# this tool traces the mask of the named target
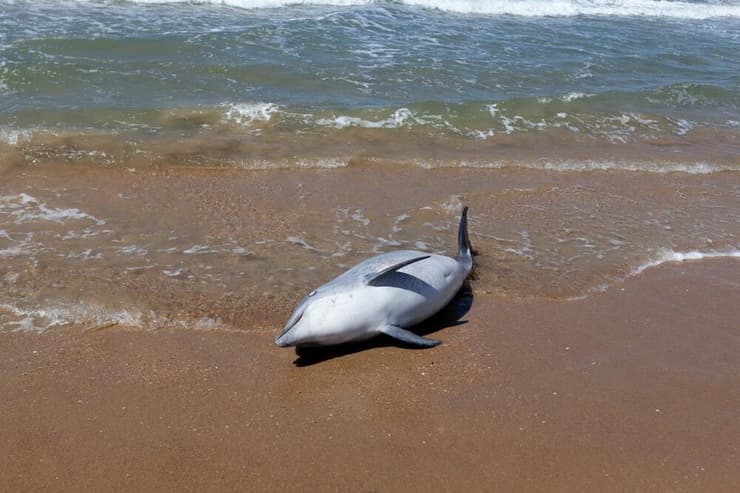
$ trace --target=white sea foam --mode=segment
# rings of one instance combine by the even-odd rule
[[[31,139],[32,132],[29,130],[9,128],[0,128],[0,142],[12,145],[16,145],[24,143]],[[0,93],[2,93],[1,88],[0,89]]]
[[[33,233],[29,232],[21,235],[16,235],[17,238],[13,238],[6,230],[0,228],[0,240],[4,240],[3,243],[7,242],[10,245],[0,249],[0,258],[5,257],[5,258],[22,256],[27,255],[32,255],[37,252],[40,245],[32,241]],[[19,237],[24,236],[24,238]]]
[[[674,120],[674,124],[676,125],[675,134],[681,136],[685,135],[692,130],[696,126],[693,122],[682,119]]]
[[[100,260],[104,258],[101,252],[94,251],[91,249],[87,249],[80,252],[71,252],[66,255],[66,258],[73,259],[86,260],[84,261],[91,260]]]
[[[221,250],[216,248],[209,245],[193,245],[193,246],[183,251],[183,253],[191,255],[197,255],[217,253]]]
[[[255,254],[255,253],[241,246],[236,245],[238,246],[234,246],[231,250],[231,253],[235,255],[246,256],[256,255]]]
[[[320,251],[319,249],[309,244],[307,241],[300,237],[290,236],[285,239],[288,243],[296,245],[308,250],[315,251]]]
[[[221,4],[244,8],[271,8],[295,5],[325,5],[348,6],[363,5],[376,3],[376,0],[132,0],[136,3],[149,4],[178,3],[184,3]]]
[[[578,15],[613,16],[646,16],[703,19],[714,17],[740,17],[740,5],[721,3],[698,3],[682,1],[642,0],[526,0],[522,1],[508,0],[402,0],[407,4],[467,13],[528,16],[574,16]]]
[[[456,216],[463,207],[463,200],[461,196],[457,194],[453,194],[448,199],[438,204],[441,209],[449,214]]]
[[[548,162],[540,164],[534,163],[526,167],[538,168],[555,171],[638,171],[656,173],[675,173],[700,174],[708,174],[726,171],[737,171],[736,167],[701,162],[693,163],[669,163],[602,161],[568,161],[564,162]]]
[[[579,92],[571,92],[560,97],[560,101],[561,100],[565,102],[571,102],[575,100],[587,98],[592,96],[592,95]]]
[[[346,116],[339,116],[332,118],[322,118],[316,121],[316,124],[320,126],[328,126],[336,128],[345,128],[353,126],[367,128],[397,128],[403,126],[409,119],[413,119],[420,123],[424,123],[424,121],[420,120],[414,116],[413,112],[406,108],[402,108],[395,111],[393,115],[388,118],[380,120],[368,120],[356,117]]]
[[[249,103],[227,104],[225,117],[229,120],[241,125],[249,125],[258,121],[270,121],[273,115],[280,111],[279,106],[273,103],[267,103],[262,102],[258,103]]]
[[[42,333],[51,328],[83,324],[94,324],[98,325],[111,324],[119,324],[134,327],[142,327],[143,313],[127,310],[113,310],[96,304],[72,304],[60,303],[41,308],[30,308],[26,309],[7,304],[0,304],[0,310],[10,313],[17,320],[8,320],[3,323],[14,331],[34,332]]]
[[[10,73],[12,69],[8,66],[8,62],[5,60],[0,60],[0,94],[8,95],[12,93],[7,81]]]
[[[219,245],[196,244],[182,251],[185,255],[196,255],[219,254],[229,254],[243,256],[249,256],[255,253],[233,242]],[[168,253],[173,253],[177,250],[173,248],[171,249],[161,249],[157,251]]]
[[[419,161],[416,165],[427,169],[447,167],[461,167],[495,169],[501,169],[509,166],[560,172],[614,171],[625,171],[659,173],[708,174],[731,171],[740,171],[737,166],[699,162],[695,163],[665,163],[645,162],[595,161],[591,160],[581,161],[561,161],[553,162],[545,161],[511,164],[501,161],[463,161],[448,163],[433,163],[426,161]]]
[[[98,225],[104,225],[105,221],[83,212],[76,208],[56,208],[48,206],[34,197],[25,193],[16,195],[4,196],[0,196],[0,212],[6,212],[15,217],[15,223],[18,224],[40,220],[62,223],[66,220],[89,220],[94,222]]]
[[[407,219],[410,218],[410,214],[404,213],[400,215],[395,217],[392,229],[394,233],[400,232],[402,230],[401,223]]]
[[[637,275],[648,269],[667,263],[674,263],[692,260],[699,260],[715,258],[740,258],[740,249],[730,249],[718,251],[714,250],[710,251],[703,251],[693,250],[684,252],[680,252],[670,249],[662,249],[654,258],[640,265],[633,270],[630,275]]]
[[[299,159],[284,161],[260,160],[251,160],[238,163],[238,166],[243,169],[259,170],[294,169],[309,169],[313,168],[332,169],[344,168],[348,166],[348,161],[343,159],[336,158],[334,159]]]
[[[359,223],[360,223],[365,226],[369,226],[370,220],[364,216],[362,210],[358,209],[354,211],[354,212],[351,216],[352,219]]]
[[[125,255],[140,256],[146,256],[148,253],[147,249],[140,247],[136,245],[132,244],[133,245],[129,245],[116,248],[118,252]]]
[[[30,253],[27,249],[17,245],[16,246],[12,246],[4,249],[0,249],[0,258],[5,257],[14,257],[24,255]]]
[[[653,0],[402,0],[398,3],[455,12],[492,15],[512,15],[529,17],[590,15],[599,16],[643,16],[694,19],[705,19],[715,17],[740,17],[740,6],[737,2],[719,1],[701,2]],[[270,8],[297,5],[325,5],[348,6],[375,4],[385,2],[374,0],[205,0],[199,3],[214,4],[222,4],[245,8]],[[179,3],[175,0],[133,0],[139,3]],[[194,3],[190,0],[179,0],[180,3]]]
[[[16,332],[30,332],[41,333],[56,327],[65,327],[80,326],[93,330],[111,325],[118,325],[131,328],[145,329],[169,328],[203,330],[219,330],[234,331],[235,329],[217,318],[205,317],[193,320],[173,318],[160,315],[153,311],[142,311],[134,308],[126,309],[117,309],[94,303],[78,302],[74,303],[62,302],[52,302],[42,308],[24,308],[0,302],[0,330],[4,328]]]

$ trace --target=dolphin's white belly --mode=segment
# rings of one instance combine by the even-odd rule
[[[316,328],[316,338],[334,344],[355,340],[361,340],[376,335],[379,328],[388,325],[408,327],[427,319],[449,303],[461,286],[466,274],[456,261],[449,257],[435,255],[424,260],[400,269],[396,272],[387,276],[377,285],[359,285],[352,289],[318,300],[316,306],[307,310],[305,316],[307,326]]]
[[[387,309],[387,323],[403,327],[407,327],[418,323],[432,316],[450,302],[460,288],[467,274],[454,259],[444,256],[435,255],[416,264],[412,264],[401,269],[395,274],[390,277],[388,284],[393,284],[397,280],[402,286],[381,285],[372,287],[383,292]]]

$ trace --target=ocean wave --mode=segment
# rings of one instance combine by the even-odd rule
[[[415,120],[420,123],[426,123],[415,116],[413,112],[406,108],[397,109],[389,118],[378,120],[371,120],[355,117],[343,115],[332,118],[321,118],[315,121],[318,126],[325,126],[337,128],[345,128],[354,126],[366,128],[398,128],[404,125],[409,120]]]
[[[366,0],[206,0],[195,2],[188,0],[134,0],[135,3],[153,4],[151,3],[188,3],[221,4],[248,9],[269,8],[302,5],[359,6],[371,4],[397,3],[439,10],[471,14],[498,15],[511,15],[529,17],[540,17],[547,16],[560,17],[586,15],[593,16],[642,16],[693,19],[704,19],[716,17],[740,17],[740,4],[733,2],[712,1],[702,2],[656,0],[462,0],[402,0],[397,2]]]
[[[134,308],[114,308],[97,303],[79,302],[52,302],[42,307],[21,307],[6,303],[0,303],[0,330],[5,329],[13,332],[42,333],[54,328],[77,327],[85,327],[85,331],[92,331],[111,326],[119,326],[143,330],[166,329],[214,330],[235,331],[236,329],[217,318],[205,317],[194,319],[175,318],[162,315],[150,310],[141,310]]]
[[[563,129],[572,133],[604,138],[614,142],[624,142],[630,139],[650,139],[669,135],[682,136],[699,127],[735,129],[740,125],[735,117],[739,91],[708,84],[678,83],[641,91],[611,91],[599,93],[571,92],[501,99],[453,102],[443,100],[413,101],[397,106],[353,106],[346,107],[293,105],[275,101],[251,102],[229,101],[214,105],[200,105],[159,109],[151,108],[128,110],[112,107],[76,112],[41,110],[25,112],[21,115],[11,115],[11,119],[22,118],[29,122],[22,126],[8,125],[0,127],[0,143],[12,146],[32,144],[38,135],[44,140],[76,132],[88,132],[94,128],[100,131],[136,135],[146,135],[188,132],[192,135],[200,132],[228,130],[247,131],[253,136],[269,131],[310,132],[318,128],[339,130],[347,128],[390,129],[406,128],[425,129],[432,133],[482,139],[517,133],[538,132],[550,129]],[[69,149],[80,158],[90,158],[91,154]]]
[[[683,252],[676,251],[671,249],[662,249],[654,258],[636,267],[630,274],[632,276],[638,275],[648,269],[667,263],[678,263],[686,261],[693,261],[717,258],[740,258],[740,250],[736,249],[730,249],[719,251],[712,250],[710,251],[702,251],[694,250]]]
[[[509,167],[534,169],[558,172],[622,171],[656,173],[660,174],[669,173],[679,173],[703,175],[731,171],[737,171],[737,168],[729,165],[716,164],[700,162],[694,163],[686,163],[621,161],[587,160],[530,162],[518,163],[511,163],[503,161],[471,161],[461,160],[452,162],[440,162],[420,161],[416,163],[419,167],[430,169],[452,167],[492,169],[499,169]]]
[[[404,0],[403,3],[445,10],[467,13],[501,15],[512,15],[530,17],[553,16],[553,17],[586,15],[599,16],[637,16],[666,17],[692,19],[703,19],[715,17],[740,17],[740,5],[715,2],[696,2],[653,0],[525,0],[485,0],[481,1],[467,0]]]

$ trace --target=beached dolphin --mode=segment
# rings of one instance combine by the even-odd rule
[[[409,344],[427,347],[437,346],[441,341],[422,337],[405,329],[432,316],[448,304],[458,291],[471,270],[473,262],[467,227],[467,206],[462,211],[458,233],[458,252],[455,258],[407,250],[390,252],[367,259],[312,292],[302,300],[289,319],[282,333],[275,341],[278,346],[291,347],[323,346],[364,340],[382,333]]]

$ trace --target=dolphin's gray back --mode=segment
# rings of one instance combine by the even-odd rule
[[[325,285],[326,287],[364,282],[368,277],[389,267],[410,259],[425,255],[429,255],[423,252],[408,250],[400,250],[385,253],[367,259],[354,266]]]
[[[416,257],[427,255],[423,252],[408,250],[400,250],[382,254],[366,259],[348,270],[328,283],[324,287],[326,288],[359,282],[391,266]],[[472,253],[472,247],[469,239],[467,223],[467,217],[468,207],[464,206],[460,219],[458,233],[458,250],[457,254],[454,258],[458,263],[462,265],[467,273],[471,271],[473,262]]]

